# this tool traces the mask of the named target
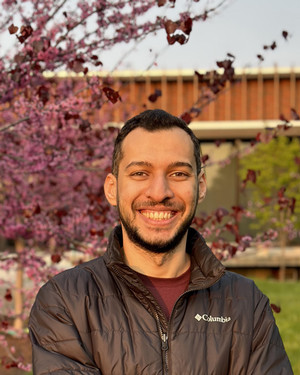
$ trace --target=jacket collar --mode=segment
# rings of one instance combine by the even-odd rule
[[[191,255],[191,278],[189,288],[189,290],[209,287],[217,281],[225,273],[225,268],[212,252],[201,235],[193,228],[189,228],[188,234],[186,251]],[[116,266],[129,276],[129,274],[133,272],[123,261],[123,248],[122,231],[121,226],[116,226],[112,232],[109,239],[108,249],[104,255],[104,260],[108,268]]]
[[[203,289],[208,287],[212,285],[221,278],[225,271],[225,268],[212,252],[199,232],[194,229],[190,227],[188,232],[187,245],[186,251],[191,255],[191,277],[190,284],[188,289]]]

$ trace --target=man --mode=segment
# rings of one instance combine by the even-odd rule
[[[34,374],[114,374],[121,375],[148,374],[190,375],[293,374],[267,299],[250,280],[226,271],[223,266],[214,256],[199,233],[190,227],[197,205],[205,197],[206,181],[201,166],[199,146],[197,139],[183,121],[161,110],[148,110],[128,121],[121,130],[116,140],[113,158],[113,172],[107,176],[105,183],[105,193],[109,202],[118,209],[121,225],[113,230],[104,256],[61,273],[48,282],[40,291],[32,310],[29,327],[33,346],[33,362]]]

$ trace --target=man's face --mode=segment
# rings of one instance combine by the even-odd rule
[[[124,140],[122,146],[123,157],[120,161],[117,180],[112,174],[110,178],[115,182],[115,200],[109,201],[117,206],[123,230],[132,243],[145,250],[157,253],[162,253],[173,250],[183,239],[193,219],[198,201],[199,189],[202,197],[206,187],[204,177],[197,177],[196,164],[193,151],[193,144],[188,134],[181,129],[176,127],[169,130],[150,132],[140,128],[133,130]]]

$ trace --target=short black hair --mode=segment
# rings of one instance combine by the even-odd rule
[[[153,110],[147,110],[135,116],[127,121],[121,129],[115,141],[113,154],[112,169],[112,173],[116,176],[118,176],[118,170],[120,162],[123,157],[122,148],[122,144],[126,136],[132,131],[137,128],[141,128],[151,132],[169,129],[176,127],[180,128],[186,132],[190,137],[194,146],[194,153],[197,170],[197,175],[199,175],[201,168],[201,150],[199,141],[193,132],[182,119],[172,115],[165,111],[160,109],[155,109]]]

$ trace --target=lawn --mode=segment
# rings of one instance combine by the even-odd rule
[[[255,279],[256,284],[261,290],[265,294],[269,297],[270,302],[280,306],[281,308],[281,313],[274,313],[276,321],[293,369],[295,375],[300,373],[300,297],[300,282],[287,281],[282,283],[274,280],[267,280]]]

